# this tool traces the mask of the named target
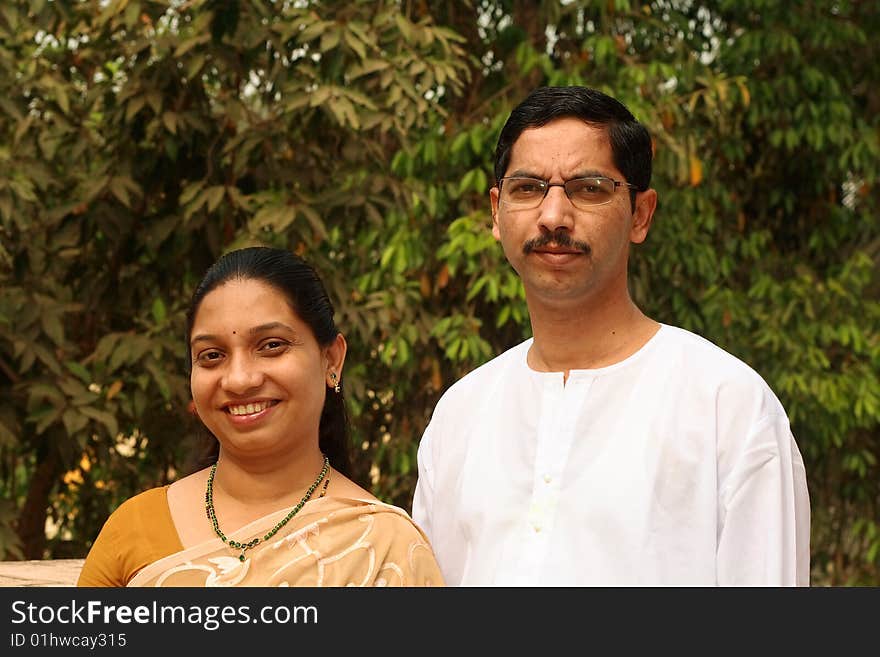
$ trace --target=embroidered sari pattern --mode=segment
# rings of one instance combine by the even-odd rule
[[[286,586],[336,587],[345,586],[443,586],[443,580],[431,549],[424,535],[403,510],[383,503],[337,498],[323,498],[307,504],[299,514],[270,540],[248,551],[244,561],[240,561],[237,552],[216,538],[183,550],[148,565],[131,580],[129,586],[165,587]],[[264,534],[286,515],[286,511],[279,511],[251,523],[232,534],[231,538],[241,540]]]

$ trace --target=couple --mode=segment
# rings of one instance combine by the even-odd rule
[[[809,506],[804,465],[781,403],[756,371],[698,335],[647,318],[628,296],[627,271],[630,244],[646,240],[658,198],[650,187],[652,148],[648,131],[614,98],[585,87],[538,88],[513,111],[500,135],[495,158],[495,184],[490,191],[494,236],[524,284],[533,337],[470,373],[443,394],[419,445],[419,472],[412,514],[381,502],[347,478],[347,421],[340,389],[346,347],[323,286],[312,268],[288,252],[257,247],[228,253],[210,269],[194,294],[186,325],[195,411],[218,442],[212,465],[174,483],[133,497],[110,516],[89,554],[79,582],[81,586],[604,585],[809,585]]]

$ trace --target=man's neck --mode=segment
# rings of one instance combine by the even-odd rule
[[[568,372],[573,369],[594,369],[608,366],[626,359],[646,344],[659,328],[659,324],[643,314],[627,295],[620,300],[576,308],[530,303],[529,308],[534,340],[528,355],[528,364],[534,370],[552,372],[563,371],[567,380]]]

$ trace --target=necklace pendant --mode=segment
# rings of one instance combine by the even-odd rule
[[[317,478],[300,501],[279,524],[274,527],[262,540],[258,536],[247,543],[242,543],[228,539],[220,529],[216,516],[213,503],[213,483],[217,467],[217,461],[212,465],[208,477],[206,487],[205,502],[206,514],[213,527],[215,533],[223,542],[232,548],[241,550],[238,558],[240,562],[244,562],[246,558],[245,554],[247,550],[254,547],[260,543],[273,537],[292,517],[298,513],[311,496],[322,480],[326,479],[321,496],[322,498],[329,482],[328,474],[330,469],[329,460],[325,454],[322,468]]]

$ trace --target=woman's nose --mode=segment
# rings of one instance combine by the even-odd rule
[[[252,389],[259,387],[263,381],[263,374],[255,361],[251,358],[245,355],[231,355],[227,363],[227,368],[223,380],[223,385],[226,390],[237,394],[241,394]]]

